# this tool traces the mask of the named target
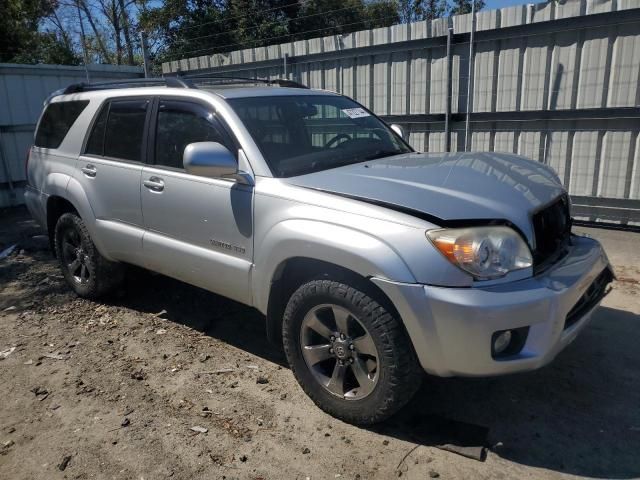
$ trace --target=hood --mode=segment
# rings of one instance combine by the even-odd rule
[[[466,220],[506,220],[513,223],[531,240],[533,235],[530,217],[532,212],[549,203],[563,193],[564,189],[552,169],[542,164],[516,155],[503,153],[469,153],[428,154],[410,153],[346,166],[286,179],[289,184],[316,189],[402,209],[420,212],[432,218],[432,222],[443,226],[447,221]]]

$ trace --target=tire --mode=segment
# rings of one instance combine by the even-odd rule
[[[291,297],[285,310],[283,321],[283,343],[288,362],[296,379],[308,396],[323,410],[333,416],[352,424],[369,425],[383,421],[401,409],[413,396],[420,386],[423,375],[408,335],[401,322],[370,295],[350,285],[330,280],[314,280],[299,287]]]
[[[123,265],[106,260],[97,250],[82,219],[76,213],[64,213],[58,220],[55,227],[55,250],[64,278],[77,295],[84,298],[95,299],[105,295],[111,291],[123,280]]]

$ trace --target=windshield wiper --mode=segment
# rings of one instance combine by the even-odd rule
[[[373,160],[400,154],[403,153],[396,150],[378,150],[373,153],[364,157],[365,160]]]

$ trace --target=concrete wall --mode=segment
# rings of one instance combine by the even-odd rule
[[[85,67],[45,65],[0,64],[0,207],[22,203],[22,190],[25,179],[24,163],[28,149],[33,143],[35,125],[42,110],[44,100],[54,91],[74,83],[86,81]],[[89,70],[91,81],[101,81],[125,78],[138,77],[142,75],[142,69],[138,67],[103,65],[90,65]]]
[[[637,209],[640,221],[640,151],[638,147],[640,124],[640,0],[569,0],[484,11],[477,14],[470,138],[471,149],[517,152],[554,166],[579,205],[585,205],[584,216],[591,216],[593,198],[603,199],[597,218],[624,222],[627,209]],[[466,112],[471,14],[447,18],[230,52],[184,59],[163,64],[165,74],[192,71],[269,78],[286,77],[316,88],[329,89],[351,96],[389,121],[403,125],[414,148],[427,151],[465,150],[464,124]],[[451,111],[448,136],[444,127],[448,103]],[[447,58],[446,39],[451,27],[451,57]]]

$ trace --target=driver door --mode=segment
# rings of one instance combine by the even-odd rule
[[[217,118],[211,106],[185,99],[160,97],[154,104],[153,119],[149,138],[150,162],[143,169],[141,179],[141,199],[143,216],[146,229],[143,239],[143,251],[147,268],[245,303],[250,303],[249,274],[252,265],[253,229],[253,187],[224,179],[202,177],[185,173],[182,161],[184,149],[189,143],[208,141],[218,142],[237,153],[234,143]]]

